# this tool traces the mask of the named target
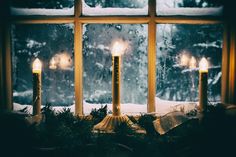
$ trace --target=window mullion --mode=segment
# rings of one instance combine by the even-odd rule
[[[106,16],[100,17],[102,16],[99,16],[95,17],[80,17],[80,22],[88,24],[97,24],[114,23],[131,24],[137,24],[148,23],[148,22],[150,19],[150,17],[136,16],[130,17],[132,16],[127,17],[117,16]]]
[[[82,0],[75,0],[75,5],[74,5],[75,7],[74,11],[75,9],[75,18],[79,18],[82,14]]]
[[[228,88],[229,90],[229,54],[230,50],[229,39],[229,29],[228,25],[225,25],[224,28],[223,46],[222,53],[222,74],[221,87],[222,85],[221,92],[221,99],[222,103],[228,103],[228,99],[229,93]]]
[[[228,89],[229,93],[229,103],[234,104],[236,103],[236,97],[235,99],[236,91],[236,72],[235,74],[236,68],[236,45],[235,47],[236,41],[236,33],[235,29],[231,24],[230,35],[230,41],[229,45],[230,43],[229,60],[229,91]]]
[[[5,104],[4,93],[5,93],[3,83],[4,78],[3,75],[3,69],[4,71],[3,66],[3,39],[2,41],[3,37],[2,39],[3,33],[3,29],[1,26],[0,31],[0,48],[1,46],[0,51],[0,101],[1,99],[0,109],[3,109],[4,107],[3,105]]]
[[[49,17],[41,18],[43,17],[39,18],[34,17],[30,18],[17,18],[11,21],[12,24],[58,24],[73,23],[74,21],[74,17]]]
[[[2,94],[3,98],[3,103],[5,103],[3,107],[5,109],[9,110],[13,110],[13,104],[12,97],[13,99],[12,84],[12,74],[11,67],[12,67],[11,63],[11,59],[10,36],[10,25],[7,23],[4,27],[2,35],[4,40],[2,44],[3,44],[2,55],[2,75],[3,73],[2,80],[2,89],[4,90]]]
[[[156,77],[156,38],[156,30],[155,13],[156,7],[155,0],[149,0],[149,14],[151,19],[150,20],[148,24],[148,102],[147,111],[148,113],[156,111],[155,106],[156,81],[155,77]]]
[[[83,116],[83,88],[82,77],[83,69],[82,64],[83,66],[82,59],[82,23],[80,23],[79,18],[81,11],[82,7],[81,2],[82,4],[81,0],[75,0],[75,21],[74,40],[74,59],[75,65],[74,63],[75,69],[75,108],[75,115]]]
[[[217,24],[222,23],[222,20],[216,18],[212,18],[190,17],[155,17],[155,19],[156,23],[160,23],[161,25],[161,23],[165,24],[165,23],[182,24]]]

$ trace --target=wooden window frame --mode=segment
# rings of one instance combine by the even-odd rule
[[[149,5],[148,16],[82,16],[82,0],[75,0],[75,11],[73,16],[12,16],[9,21],[11,21],[7,24],[7,28],[13,24],[47,24],[74,23],[74,50],[75,54],[74,58],[75,74],[75,115],[83,115],[83,80],[82,75],[83,71],[82,46],[83,24],[95,24],[102,23],[100,24],[111,23],[134,24],[148,24],[148,94],[147,113],[156,112],[155,106],[156,82],[156,52],[156,30],[156,24],[202,24],[216,24],[223,23],[225,27],[224,32],[222,55],[222,65],[228,65],[226,66],[222,66],[222,83],[221,99],[223,103],[228,102],[232,97],[235,93],[235,89],[233,89],[229,86],[235,81],[235,76],[228,74],[230,70],[232,74],[232,68],[229,68],[230,49],[232,49],[232,46],[229,46],[229,42],[235,42],[235,36],[229,38],[230,31],[224,22],[221,17],[187,16],[156,16],[156,0],[149,0],[148,5]],[[1,78],[1,89],[6,89],[4,98],[6,105],[8,109],[13,109],[12,95],[11,68],[11,61],[10,38],[11,34],[9,29],[7,29],[5,37],[5,48],[1,54],[1,61],[6,60],[3,64],[7,65],[0,72],[6,74],[7,77]],[[235,56],[235,46],[231,51]],[[3,87],[2,82],[4,82],[4,86]],[[234,62],[235,65],[235,59]]]

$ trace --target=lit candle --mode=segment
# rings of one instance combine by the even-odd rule
[[[120,57],[123,50],[123,45],[121,43],[117,42],[115,42],[113,46],[112,53],[112,66],[113,70],[112,75],[112,94],[113,112],[113,116],[119,116],[121,115],[120,108],[120,72],[121,74],[120,67],[121,59]]]
[[[39,115],[41,110],[41,85],[42,87],[41,81],[41,77],[42,65],[41,61],[37,58],[36,58],[33,63],[32,74],[33,72],[33,115]]]
[[[208,104],[207,99],[207,93],[208,77],[208,62],[206,58],[202,58],[199,63],[199,103],[200,111],[206,111],[207,105]]]

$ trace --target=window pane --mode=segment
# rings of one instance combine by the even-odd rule
[[[83,0],[83,9],[82,11],[83,15],[97,16],[102,15],[147,15],[148,13],[148,0],[125,0]]]
[[[199,62],[202,57],[206,57],[209,63],[208,82],[208,97],[209,101],[214,102],[220,101],[221,83],[221,79],[222,71],[221,73],[222,52],[223,25],[219,24],[213,25],[205,25],[171,24],[157,24],[157,46],[156,83],[157,81],[156,94],[157,100],[168,100],[173,102],[185,101],[198,102],[198,85],[199,71],[198,67]]]
[[[213,16],[217,16],[222,15],[223,9],[222,4],[219,2],[221,1],[205,0],[157,0],[156,5],[157,11],[157,15],[187,15],[194,16],[203,15],[207,16],[208,15]]]
[[[11,0],[11,14],[14,15],[74,15],[74,0]]]
[[[74,39],[73,34],[74,28],[73,24],[39,24],[35,25],[12,25],[12,52],[13,74],[13,97],[14,103],[25,104],[32,105],[32,64],[33,60],[37,57],[41,60],[43,64],[42,81],[42,102],[44,106],[46,103],[50,103],[53,105],[59,105],[65,106],[74,104],[74,73],[73,56],[74,52],[73,47]],[[54,60],[54,69],[52,66],[52,57]]]
[[[111,44],[116,40],[121,39],[128,45],[125,53],[122,57],[121,75],[122,79],[121,84],[121,112],[126,113],[132,113],[137,114],[141,112],[146,112],[147,92],[147,25],[143,24],[88,24],[84,25],[83,44],[83,68],[84,66],[83,75],[83,90],[85,105],[84,104],[85,112],[90,112],[88,108],[95,107],[101,107],[97,104],[108,104],[109,109],[111,109],[112,97],[112,91],[111,93],[112,85],[112,65]]]

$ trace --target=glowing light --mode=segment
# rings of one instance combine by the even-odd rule
[[[119,56],[123,54],[124,48],[123,44],[117,41],[116,41],[113,46],[112,51],[113,56]]]
[[[73,64],[73,60],[71,59],[71,55],[69,53],[65,52],[63,53],[59,53],[54,55],[50,61],[50,63],[49,68],[52,69],[56,69],[69,70],[72,68]]]
[[[206,58],[204,57],[200,60],[199,64],[199,68],[200,72],[208,72],[208,62]]]
[[[182,66],[187,66],[189,61],[189,58],[187,54],[183,54],[181,55],[180,64]]]
[[[67,69],[71,68],[72,64],[71,58],[69,54],[65,53],[64,53],[60,55],[60,60],[59,65],[61,69]]]
[[[189,68],[193,69],[196,68],[197,64],[197,62],[195,58],[195,57],[192,56],[189,63]]]
[[[49,68],[52,69],[56,69],[57,68],[55,58],[53,56],[50,62]]]
[[[33,73],[41,73],[42,69],[42,65],[41,61],[37,58],[36,58],[33,63]]]

